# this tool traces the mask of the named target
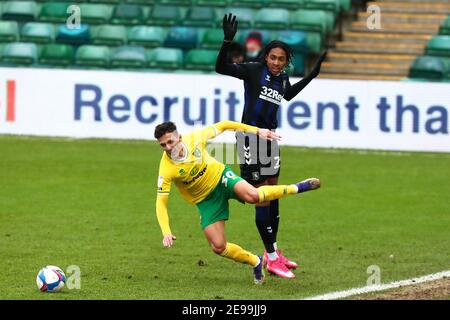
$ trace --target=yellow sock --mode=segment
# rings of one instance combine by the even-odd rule
[[[298,189],[297,186],[293,185],[265,185],[257,188],[259,196],[259,202],[271,201],[272,200],[278,199],[290,194],[294,194],[298,193]]]
[[[226,248],[220,255],[227,258],[231,259],[237,262],[248,264],[252,266],[256,266],[259,262],[259,257],[245,250],[241,247],[238,245],[231,243],[227,242]]]

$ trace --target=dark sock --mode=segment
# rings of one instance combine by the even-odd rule
[[[271,223],[273,234],[274,242],[278,241],[277,240],[277,236],[279,223],[279,202],[277,198],[276,200],[274,200],[270,201],[270,215]]]
[[[270,253],[274,252],[275,250],[273,245],[274,241],[274,237],[273,230],[271,224],[270,210],[270,206],[264,206],[266,207],[259,206],[255,206],[256,212],[255,219],[256,225],[260,234],[260,236],[264,244],[266,251]]]

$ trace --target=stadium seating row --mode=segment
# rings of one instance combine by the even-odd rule
[[[409,77],[415,79],[440,80],[450,81],[450,35],[441,34],[431,38],[429,41],[425,50],[425,54],[420,56],[415,60],[410,69]]]
[[[166,48],[162,47],[147,49],[141,46],[122,46],[113,48],[105,46],[85,45],[78,47],[62,44],[48,44],[38,45],[31,43],[16,42],[7,44],[0,44],[0,66],[31,66],[35,67],[76,68],[80,67],[91,68],[103,68],[142,69],[154,68],[161,70],[183,69],[205,71],[214,71],[217,54],[217,50],[203,49],[193,49],[185,51],[178,48]],[[292,67],[288,70],[290,75],[303,75],[304,55],[296,53]]]
[[[214,70],[215,57],[224,37],[220,26],[223,12],[232,12],[238,16],[240,29],[235,40],[243,42],[251,28],[261,31],[265,43],[275,38],[290,43],[296,52],[296,60],[290,74],[302,75],[304,71],[305,55],[310,52],[318,53],[322,48],[327,34],[332,31],[339,11],[350,9],[350,0],[250,0],[246,1],[218,0],[214,1],[192,0],[106,0],[76,1],[81,11],[81,26],[72,30],[64,23],[71,14],[67,10],[73,1],[61,0],[56,2],[36,1],[0,1],[0,53],[0,64],[78,68],[106,68],[168,70],[198,70],[205,73]],[[411,59],[409,73],[410,79],[450,80],[450,15],[440,24],[439,35],[431,36],[423,42],[426,47],[423,51],[416,45],[422,55]],[[392,16],[401,14],[393,12]]]
[[[65,25],[55,25],[50,23],[34,22],[24,23],[21,28],[16,21],[0,21],[0,42],[12,42],[16,41],[42,43],[58,42],[77,45],[90,43],[100,45],[116,46],[125,44],[140,45],[147,47],[167,46],[172,47],[178,47],[182,49],[191,49],[197,47],[219,49],[223,40],[223,31],[219,28],[172,27],[168,28],[153,26],[139,26],[127,27],[119,25],[102,25],[96,26],[82,25],[78,28],[71,29]],[[280,31],[260,30],[264,44],[275,38],[281,39],[291,45],[295,51],[306,51],[306,33],[302,31],[294,31],[284,30]],[[243,43],[250,29],[245,29],[239,31],[235,40]]]
[[[450,15],[448,15],[446,19],[441,24],[439,30],[439,35],[431,37],[427,44],[424,55],[418,56],[411,66],[409,73],[409,78],[413,79],[422,80],[450,81]]]
[[[205,71],[214,71],[217,54],[217,50],[199,49],[192,49],[183,54],[183,50],[176,48],[166,48],[160,47],[152,49],[148,49],[138,46],[124,46],[113,48],[105,46],[85,45],[75,48],[73,46],[62,44],[50,44],[38,45],[31,43],[16,42],[14,43],[4,44],[0,45],[0,58],[3,65],[23,66],[62,67],[107,68],[138,69],[147,69],[152,68],[169,70],[182,69]]]
[[[420,56],[415,60],[410,69],[409,74],[409,78],[411,79],[431,81],[432,80],[437,81],[441,81],[450,82],[450,58],[441,57],[435,56]]]
[[[34,22],[23,23],[22,27],[15,21],[0,21],[0,43],[23,42],[32,42],[38,44],[60,43],[75,46],[69,51],[74,52],[77,46],[87,44],[115,47],[124,45],[139,46],[147,48],[162,47],[177,48],[186,51],[192,49],[214,49],[216,53],[223,41],[223,31],[219,28],[208,29],[187,27],[172,27],[168,28],[151,26],[137,26],[129,27],[114,25],[107,25],[93,26],[83,25],[77,29],[70,29],[65,25],[54,25],[50,23]],[[305,56],[309,50],[308,43],[316,47],[314,50],[320,50],[320,37],[314,39],[315,33],[308,34],[301,31],[290,31],[286,30],[280,31],[260,30],[263,36],[263,41],[266,43],[273,39],[280,39],[290,44],[297,54],[293,64],[293,74],[302,75],[304,71],[304,64]],[[22,65],[32,64],[29,59],[17,59],[10,54],[21,56],[20,50],[14,50],[9,53],[3,55],[7,61],[0,61],[8,65],[15,63]],[[235,38],[242,43],[250,30],[240,30]],[[56,66],[67,66],[65,62],[61,64],[56,61]]]
[[[444,35],[450,35],[450,15],[448,15],[446,19],[445,19],[441,25],[439,30],[439,34]]]
[[[181,7],[203,6],[220,8],[224,8],[228,6],[246,8],[251,8],[255,9],[271,7],[276,8],[283,8],[293,10],[301,8],[321,9],[334,11],[337,12],[341,10],[346,11],[350,10],[351,6],[351,0],[211,0],[126,0],[81,0],[76,1],[66,0],[57,0],[52,2],[66,3],[99,4],[106,4],[110,6],[121,4],[137,4],[142,6],[167,5]],[[2,2],[27,2],[35,4],[18,6],[17,4],[12,5],[10,10],[16,11],[20,7],[20,11],[28,11],[36,14],[42,5],[49,1],[42,0],[30,1],[19,1],[3,0]]]
[[[86,24],[104,24],[108,23],[122,25],[148,25],[171,26],[179,25],[197,27],[215,27],[220,26],[224,12],[233,12],[237,17],[241,28],[282,29],[299,29],[320,32],[323,36],[334,27],[337,10],[327,10],[327,7],[308,7],[290,12],[286,9],[274,8],[263,8],[256,11],[249,8],[230,8],[226,10],[209,7],[199,7],[185,8],[173,6],[159,5],[148,7],[131,4],[120,4],[114,7],[102,4],[89,4],[79,3],[81,23]],[[14,1],[3,4],[2,20],[10,20],[22,22],[35,21],[58,23],[65,23],[70,15],[67,3],[44,3],[39,12],[31,10],[33,2],[25,1]],[[325,0],[326,3],[340,0]]]

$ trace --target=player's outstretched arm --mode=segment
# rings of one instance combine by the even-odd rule
[[[322,62],[326,59],[327,51],[325,51],[320,57],[309,74],[307,75],[301,80],[295,84],[291,86],[289,86],[284,95],[284,100],[285,98],[288,102],[289,101],[293,98],[310,83],[313,79],[319,75]]]
[[[225,14],[223,20],[223,24],[224,40],[216,61],[216,67],[215,69],[218,74],[228,75],[242,79],[246,77],[246,69],[243,67],[237,64],[228,63],[227,59],[227,55],[231,44],[237,31],[238,21],[236,20],[236,16],[234,16],[230,13],[231,14]]]
[[[281,140],[281,136],[274,132],[268,129],[264,129],[249,125],[233,121],[225,120],[227,121],[222,121],[214,124],[213,127],[215,131],[214,137],[226,131],[240,131],[248,133],[253,133],[264,139],[271,140]]]
[[[163,240],[162,242],[164,247],[170,247],[173,245],[173,241],[176,240],[176,236],[172,234],[169,223],[169,219],[167,207],[168,201],[168,195],[162,195],[158,194],[156,202],[156,211],[157,219],[163,234]]]

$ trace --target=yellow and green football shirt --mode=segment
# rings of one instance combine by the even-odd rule
[[[171,183],[173,181],[186,201],[190,203],[195,204],[203,200],[216,186],[220,178],[225,166],[214,158],[210,156],[206,149],[206,142],[208,138],[216,135],[216,129],[212,126],[205,129],[192,132],[182,136],[181,144],[184,150],[184,159],[178,160],[172,160],[165,151],[160,162],[158,178],[158,194],[170,193]]]
[[[222,121],[204,129],[194,131],[181,137],[181,143],[184,150],[184,158],[179,160],[172,159],[164,152],[160,162],[158,178],[156,209],[157,218],[164,235],[171,234],[167,210],[168,196],[170,192],[172,181],[178,187],[184,199],[189,203],[196,204],[205,199],[214,189],[218,184],[225,166],[209,154],[206,149],[206,142],[226,130],[238,131],[239,130],[256,134],[258,133],[258,128],[253,126],[231,121]]]

